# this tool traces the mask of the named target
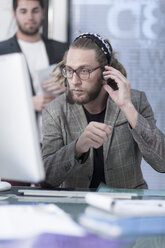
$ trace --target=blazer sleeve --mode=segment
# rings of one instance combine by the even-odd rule
[[[21,50],[17,41],[16,36],[15,34],[14,36],[7,40],[3,41],[0,42],[0,55],[2,55],[14,53],[21,52]]]
[[[133,136],[138,145],[139,148],[143,156],[147,163],[149,163],[153,168],[159,172],[165,172],[165,135],[157,128],[156,123],[152,109],[150,105],[144,92],[141,92],[139,111],[137,122],[135,128],[131,130]]]
[[[73,141],[66,145],[66,135],[65,121],[65,117],[60,119],[60,116],[64,114],[57,111],[53,111],[53,115],[49,108],[42,110],[43,126],[43,142],[42,149],[43,159],[46,175],[46,180],[42,186],[52,187],[56,187],[60,186],[66,178],[76,170],[82,166],[82,164],[78,162],[75,158],[75,146],[77,139]]]

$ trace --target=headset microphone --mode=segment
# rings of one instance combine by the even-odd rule
[[[64,86],[67,87],[67,80],[68,79],[64,78]]]

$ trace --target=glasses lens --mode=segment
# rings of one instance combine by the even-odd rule
[[[69,68],[65,68],[65,66],[62,71],[63,76],[66,78],[72,78],[73,74],[73,70]]]
[[[83,80],[87,80],[89,77],[90,73],[88,69],[82,68],[80,69],[79,70],[78,68],[77,73],[81,80],[82,79]]]

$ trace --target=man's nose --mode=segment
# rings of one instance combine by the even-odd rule
[[[33,14],[30,10],[28,13],[27,11],[27,17],[28,19],[32,19],[33,18]]]
[[[71,80],[72,80],[72,84],[77,85],[81,84],[81,80],[75,71],[74,73],[73,71],[73,76]]]

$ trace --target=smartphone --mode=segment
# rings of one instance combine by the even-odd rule
[[[118,90],[118,86],[116,82],[115,81],[111,79],[108,79],[106,80],[108,85],[115,91],[116,90]],[[103,78],[105,81],[104,77]]]
[[[110,79],[109,80],[108,78],[107,83],[114,91],[118,90],[118,86],[116,82],[114,80]]]

